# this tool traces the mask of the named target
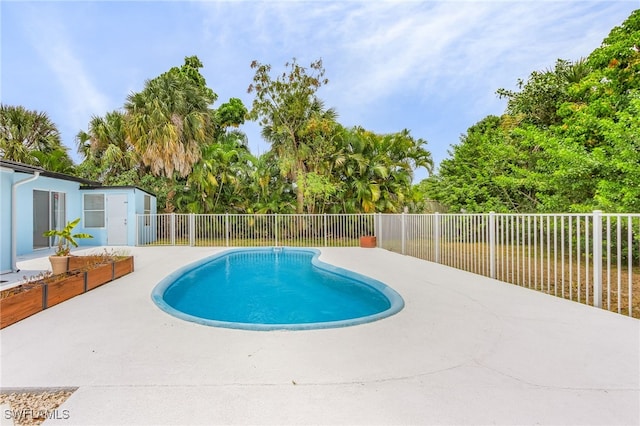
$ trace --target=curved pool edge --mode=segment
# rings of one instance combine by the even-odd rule
[[[255,331],[302,330],[309,330],[333,328],[341,328],[374,322],[394,315],[404,308],[404,301],[400,294],[389,286],[378,280],[356,272],[324,262],[320,260],[321,250],[313,248],[285,247],[262,247],[258,248],[242,248],[228,249],[188,264],[169,274],[154,287],[151,293],[151,299],[162,311],[179,319],[207,326],[214,327]],[[312,265],[329,273],[343,276],[375,289],[384,295],[390,301],[390,307],[384,311],[368,316],[344,320],[310,323],[288,324],[273,324],[243,323],[206,319],[185,313],[174,308],[164,301],[164,294],[168,287],[180,277],[190,271],[219,258],[235,252],[272,251],[276,249],[286,251],[301,251],[313,254]]]

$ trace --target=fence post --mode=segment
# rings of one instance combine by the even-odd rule
[[[600,308],[602,307],[602,211],[596,209],[593,213],[593,237],[592,239],[593,247],[592,251],[593,255],[593,275],[594,297],[594,306]]]
[[[175,244],[175,213],[171,213],[171,223],[170,221],[171,227],[171,236],[170,241],[172,246],[176,245]]]
[[[229,247],[229,213],[226,213],[225,216],[225,235],[226,247]]]
[[[195,216],[192,212],[189,215],[189,242],[190,246],[195,246]]]
[[[327,247],[328,247],[328,240],[327,219],[327,215],[325,212],[323,215],[324,239],[324,246]]]
[[[440,213],[436,211],[433,215],[434,224],[433,222],[433,236],[435,252],[434,255],[434,259],[435,263],[440,263]]]
[[[274,218],[275,236],[275,245],[277,248],[278,244],[278,215],[279,214],[275,213]]]
[[[401,218],[401,248],[401,252],[403,255],[407,253],[406,252],[405,246],[406,244],[405,231],[406,226],[405,222],[406,218],[406,214],[407,213],[403,212]]]
[[[137,212],[136,214],[136,240],[135,245],[138,246],[140,245],[140,236],[138,228],[139,228],[140,216]]]
[[[496,231],[495,216],[495,212],[491,211],[489,214],[489,234],[490,266],[490,277],[496,279]]]

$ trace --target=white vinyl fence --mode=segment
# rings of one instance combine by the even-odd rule
[[[589,214],[400,214],[246,215],[227,214],[211,215],[177,214],[137,215],[137,245],[176,245],[233,247],[268,246],[358,247],[360,235],[376,235],[378,247],[479,274],[528,288],[635,317],[640,317],[640,214],[606,214],[596,211]]]
[[[640,214],[606,214],[596,211],[589,214],[424,214],[381,215],[377,236],[378,247],[450,266],[561,297],[632,316],[640,317]]]
[[[176,245],[236,247],[269,246],[344,247],[359,246],[359,237],[363,235],[374,235],[374,223],[375,215],[347,214],[330,215],[324,214],[314,215],[244,214],[160,214],[156,215],[137,215],[136,245]]]

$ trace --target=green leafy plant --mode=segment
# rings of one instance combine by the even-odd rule
[[[93,238],[92,235],[85,233],[80,233],[72,234],[72,230],[80,221],[80,217],[75,220],[67,223],[63,229],[53,229],[45,232],[42,236],[51,237],[58,237],[58,242],[55,256],[68,256],[72,247],[78,247],[77,239],[86,239]]]

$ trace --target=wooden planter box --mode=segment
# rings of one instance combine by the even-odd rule
[[[126,256],[100,264],[95,262],[95,256],[91,259],[78,259],[84,256],[75,256],[70,259],[69,269],[76,269],[65,276],[51,276],[42,280],[21,285],[25,289],[0,300],[0,329],[13,324],[42,310],[60,303],[134,271],[133,256]]]
[[[113,265],[114,266],[113,275],[113,279],[116,279],[122,276],[134,271],[134,265],[133,256],[128,256],[116,260]]]
[[[68,264],[69,270],[73,271],[79,269],[89,269],[95,267],[96,265],[105,263],[104,257],[100,255],[96,255],[78,256],[72,255],[74,256],[69,256]]]
[[[89,256],[77,256],[73,255],[75,256],[69,256],[68,265],[69,270],[74,270],[83,268],[88,265],[89,261],[88,260]]]
[[[47,283],[45,288],[46,296],[46,303],[45,308],[48,308],[85,292],[85,273],[74,273],[55,282]]]
[[[113,263],[105,263],[107,264],[98,265],[86,271],[87,279],[87,291],[95,288],[113,280]]]
[[[36,285],[31,288],[25,290],[21,292],[2,299],[0,299],[0,328],[3,328],[43,310],[46,302],[44,298],[44,286],[40,285]]]

